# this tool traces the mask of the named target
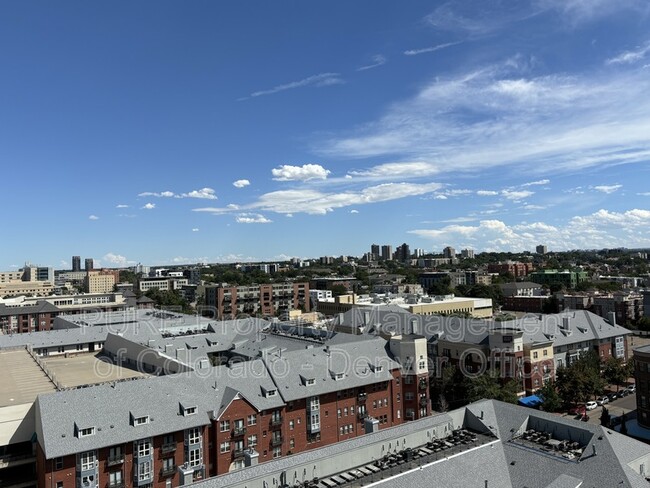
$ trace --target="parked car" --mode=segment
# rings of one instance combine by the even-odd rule
[[[594,401],[590,401],[585,404],[587,410],[592,410],[598,407],[598,404]]]
[[[629,390],[623,389],[618,392],[618,398],[622,398],[630,394]]]
[[[616,400],[618,397],[618,393],[616,392],[612,392],[607,395],[608,397],[610,402]]]
[[[573,407],[569,410],[569,414],[572,415],[577,415],[581,416],[586,414],[586,409],[585,405],[578,405],[574,407]]]
[[[624,389],[630,394],[635,393],[636,389],[636,385],[634,384],[632,384],[628,386]]]
[[[596,399],[596,403],[600,406],[604,405],[610,402],[608,396],[605,395],[597,398]]]

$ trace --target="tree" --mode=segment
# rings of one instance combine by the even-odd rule
[[[600,418],[601,425],[605,427],[610,427],[610,425],[611,417],[607,408],[603,406]]]
[[[611,384],[615,384],[618,390],[621,384],[625,382],[629,376],[627,370],[626,365],[623,364],[622,360],[614,357],[609,357],[605,363],[603,374],[604,378]]]
[[[600,375],[600,360],[592,350],[582,356],[568,367],[562,367],[557,369],[556,376],[556,383],[558,392],[565,404],[584,403],[592,397],[602,392],[605,385],[604,381]]]
[[[556,388],[555,381],[549,379],[540,389],[537,393],[543,400],[543,406],[544,411],[555,412],[561,409],[562,405],[562,400]]]
[[[331,290],[332,294],[334,297],[342,295],[348,294],[349,292],[345,286],[341,284],[336,284],[331,286]]]
[[[514,380],[507,380],[502,384],[496,371],[490,371],[479,376],[467,379],[467,387],[468,399],[470,402],[482,399],[494,399],[510,403],[516,403],[518,386]]]

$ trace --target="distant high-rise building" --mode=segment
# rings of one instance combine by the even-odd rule
[[[411,258],[410,248],[408,244],[404,243],[401,245],[397,247],[395,255],[397,260],[402,262],[406,261]]]
[[[455,249],[452,247],[448,246],[443,249],[443,257],[446,258],[454,258],[456,255]]]
[[[548,250],[547,246],[543,245],[539,245],[537,246],[536,247],[536,253],[541,254],[545,254],[549,251]]]
[[[419,258],[423,256],[424,256],[425,252],[424,249],[420,248],[416,248],[414,251],[414,254],[413,254],[415,258]]]
[[[73,272],[77,272],[81,271],[81,257],[79,256],[72,256],[72,270]]]
[[[92,258],[86,258],[85,261],[85,271],[90,271],[94,269],[94,262]]]
[[[475,256],[474,251],[473,249],[465,249],[461,250],[461,257],[467,259],[474,259]]]
[[[378,260],[380,255],[380,246],[377,244],[373,244],[371,245],[370,258],[372,260]]]
[[[390,245],[382,245],[381,250],[381,256],[382,260],[387,261],[392,260],[392,246]]]

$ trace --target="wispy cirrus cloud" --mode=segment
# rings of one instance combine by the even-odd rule
[[[193,211],[209,213],[217,215],[237,213],[247,211],[268,211],[283,214],[291,214],[302,213],[316,215],[324,215],[337,209],[377,203],[430,194],[440,189],[443,185],[436,183],[385,183],[359,189],[354,189],[338,192],[327,192],[309,188],[282,190],[266,193],[260,196],[257,201],[244,205],[238,205],[234,207],[206,207],[193,209]]]
[[[407,50],[403,52],[404,55],[409,56],[413,56],[428,53],[434,52],[450,47],[460,44],[462,42],[448,42],[450,43],[445,43],[432,46],[424,48]]]
[[[550,183],[550,180],[548,179],[542,179],[540,180],[534,181],[525,183],[521,185],[521,187],[525,187],[542,185],[546,185]]]
[[[121,209],[125,208],[129,208],[129,205],[123,204],[120,204],[116,205],[116,208]]]
[[[440,172],[439,168],[434,164],[422,161],[416,162],[397,162],[380,164],[363,170],[352,170],[347,173],[351,176],[372,179],[389,179],[420,178],[424,176],[429,176]]]
[[[607,60],[606,59],[606,64],[632,64],[637,62],[643,60],[650,51],[650,42],[647,42],[644,46],[638,47],[634,50],[627,51],[623,52],[616,56]]]
[[[301,166],[287,165],[282,165],[277,168],[272,169],[272,175],[274,180],[279,181],[306,181],[316,179],[326,179],[331,172],[331,171],[318,164],[305,164]]]
[[[277,85],[270,89],[260,90],[250,93],[248,96],[240,98],[239,101],[262,96],[270,95],[281,92],[298,88],[310,86],[317,87],[323,87],[342,84],[345,82],[339,73],[334,73],[326,72],[304,78],[299,80]]]
[[[512,165],[518,171],[536,174],[577,171],[585,168],[644,162],[650,157],[650,99],[646,94],[650,91],[650,79],[642,73],[629,71],[585,76],[548,75],[533,77],[525,76],[515,62],[507,60],[445,79],[438,77],[426,85],[413,97],[391,105],[380,118],[342,136],[321,142],[316,148],[321,154],[341,158],[385,158],[445,163],[437,165],[441,173],[452,171],[466,172]]]
[[[138,194],[138,197],[150,197],[167,198],[171,198],[175,196],[175,193],[170,191],[164,191],[160,192],[143,192]]]
[[[357,71],[364,71],[379,67],[380,66],[384,65],[387,61],[386,57],[380,54],[379,54],[372,56],[372,60],[371,64],[368,64],[357,68]]]

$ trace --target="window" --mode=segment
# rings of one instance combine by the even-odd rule
[[[306,385],[314,385],[315,383],[315,379],[313,378],[308,378],[310,379],[306,379]]]
[[[163,470],[167,472],[174,469],[175,467],[174,461],[175,463],[175,461],[173,457],[169,457],[171,458],[167,458],[163,459]]]
[[[143,416],[141,417],[134,417],[133,420],[133,425],[135,426],[139,425],[148,424],[149,422],[149,416]]]
[[[281,452],[281,447],[275,447],[273,450],[273,458],[276,458],[281,457],[282,453]]]
[[[290,420],[289,423],[289,428],[290,430],[294,430],[294,425],[295,427],[294,420]],[[339,411],[340,413],[340,410]],[[340,414],[339,415],[340,417]]]
[[[254,414],[250,415],[249,415],[247,419],[247,422],[249,426],[256,425],[257,421],[257,416]]]
[[[56,488],[63,488],[63,481],[57,481],[56,484]]]
[[[197,407],[189,407],[184,409],[184,415],[192,415],[196,413],[197,409]]]
[[[248,435],[247,443],[248,447],[252,448],[256,446],[257,446],[258,438],[258,436],[256,435],[250,435],[249,437]]]
[[[344,412],[344,416],[348,416],[348,409],[346,406],[343,411]]]
[[[335,380],[342,380],[344,376],[344,374],[342,373],[336,373],[335,376]]]
[[[230,442],[226,441],[227,442],[222,442],[220,445],[220,451],[221,453],[225,453],[230,451]]]
[[[274,389],[272,390],[267,390],[266,393],[266,397],[272,397],[276,396],[277,392],[278,391]]]
[[[337,417],[340,418],[341,418],[342,415],[340,407],[338,410],[337,408]]]
[[[193,428],[188,430],[188,442],[190,445],[197,444],[200,442],[201,438],[201,433],[200,428]]]
[[[543,351],[543,356],[546,357],[548,356],[548,351],[549,350],[545,349]]]
[[[54,462],[55,466],[55,470],[59,470],[63,469],[63,458],[61,457],[57,457]]]
[[[189,458],[188,462],[190,467],[194,467],[198,466],[202,464],[202,460],[201,451],[200,449],[195,449],[190,451],[189,452]]]
[[[138,481],[145,481],[151,478],[151,462],[149,461],[144,461],[146,462],[139,463],[138,466]]]
[[[388,399],[386,398],[384,398],[383,402],[383,406],[386,407],[388,406]]]
[[[115,447],[111,447],[109,450],[109,461],[112,460],[117,460],[122,459],[123,455],[122,454],[122,448],[121,446],[117,446]]]
[[[538,359],[538,353],[539,352],[535,351],[533,353],[533,359]]]
[[[94,469],[95,465],[95,451],[89,451],[80,454],[80,463],[81,471],[86,471],[92,469]]]
[[[117,486],[121,484],[122,482],[122,471],[118,470],[119,471],[114,471],[109,473],[109,486]]]
[[[88,428],[78,429],[78,436],[79,438],[88,436],[96,434],[95,433],[95,429],[94,427],[90,427]]]
[[[293,449],[295,448],[295,439],[293,438],[291,438],[289,444],[290,448]]]
[[[405,400],[410,401],[414,399],[414,395],[413,392],[406,392],[405,395]]]
[[[149,440],[141,440],[143,441],[139,441],[137,445],[137,449],[138,457],[149,456],[151,455],[151,444]]]
[[[220,422],[220,431],[222,432],[229,431],[230,429],[230,421],[228,420],[224,420]]]

